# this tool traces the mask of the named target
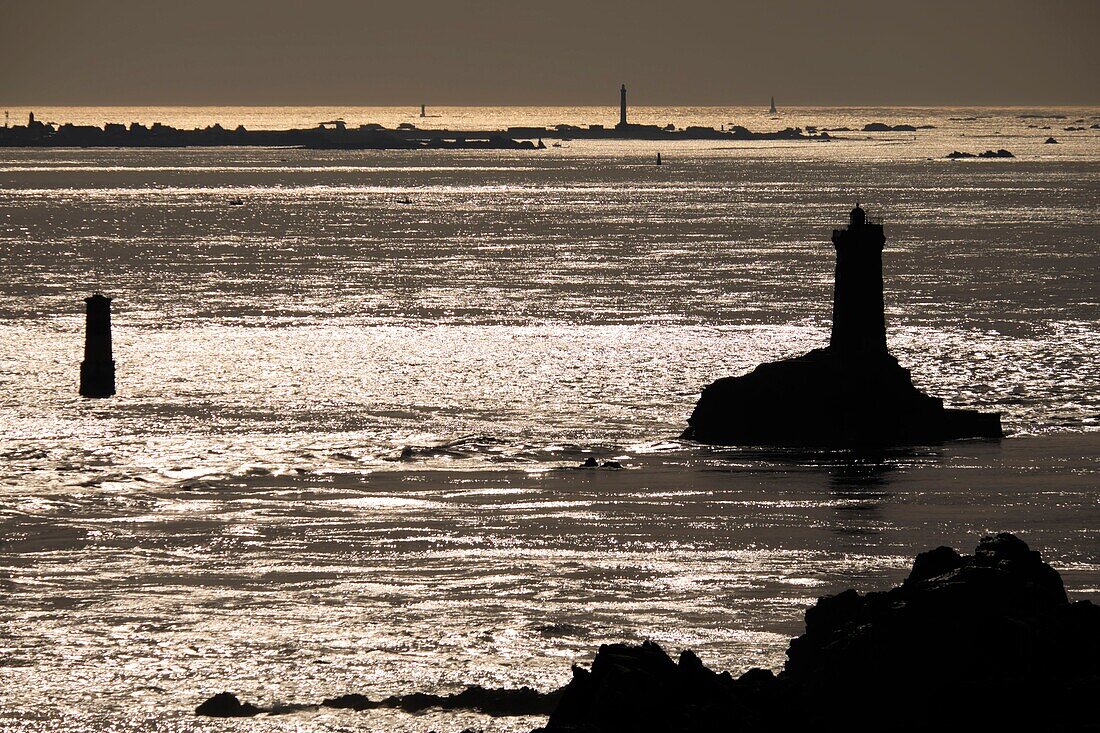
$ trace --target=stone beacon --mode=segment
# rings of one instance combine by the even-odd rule
[[[628,126],[627,115],[627,90],[625,84],[622,84],[620,92],[620,120],[617,127],[624,128]]]
[[[705,387],[681,437],[710,444],[737,445],[834,446],[926,444],[964,438],[999,439],[1003,436],[999,414],[944,408],[942,399],[924,394],[913,385],[910,371],[900,366],[887,348],[881,260],[886,236],[881,223],[869,221],[862,206],[851,211],[848,229],[833,230],[832,239],[836,252],[832,328],[829,346],[790,359],[764,364],[743,376],[722,378]]]
[[[115,395],[115,366],[112,353],[110,298],[98,293],[86,298],[86,331],[84,359],[81,364],[80,381],[80,396],[92,398],[107,397]]]

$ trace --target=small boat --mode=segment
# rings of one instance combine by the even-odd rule
[[[229,206],[243,206],[244,202],[241,198],[235,197],[229,201]]]
[[[396,199],[396,203],[405,205],[409,205],[413,203],[412,200],[407,197]]]

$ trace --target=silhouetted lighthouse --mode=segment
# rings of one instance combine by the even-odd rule
[[[625,84],[621,85],[620,98],[620,117],[619,126],[624,127],[628,125],[627,118],[627,92]]]
[[[85,299],[86,307],[86,332],[84,360],[81,365],[80,395],[86,397],[108,397],[115,394],[115,367],[112,354],[111,323],[110,308],[111,299],[99,293],[95,293],[90,297]]]
[[[867,222],[865,211],[859,205],[851,211],[849,228],[833,230],[832,238],[836,251],[832,330],[830,346],[842,354],[861,355],[887,354],[883,295],[882,252],[885,240],[882,224]]]

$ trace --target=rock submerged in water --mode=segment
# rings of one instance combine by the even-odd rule
[[[975,730],[1000,726],[1008,730],[1096,730],[1093,701],[1100,698],[1100,608],[1088,601],[1068,602],[1059,574],[1012,534],[983,538],[972,556],[943,547],[918,555],[908,579],[888,592],[861,594],[853,590],[820,599],[806,614],[806,633],[790,642],[786,666],[779,675],[755,668],[737,678],[707,669],[693,653],[685,651],[675,663],[656,643],[602,645],[589,671],[578,667],[543,733],[700,733],[718,730],[755,731],[830,729],[840,725],[849,730],[951,730],[973,725]]]

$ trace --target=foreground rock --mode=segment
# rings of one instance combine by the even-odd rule
[[[683,652],[676,663],[656,644],[601,646],[590,670],[574,667],[574,677],[544,729],[545,733],[617,733],[806,730],[955,730],[959,728],[1021,730],[1097,730],[1093,704],[1100,696],[1100,608],[1087,601],[1068,602],[1059,574],[1015,536],[1005,534],[984,538],[973,555],[962,556],[945,546],[919,555],[906,582],[887,592],[862,595],[853,590],[821,599],[806,614],[806,632],[791,642],[785,669],[777,676],[756,668],[737,678],[707,669],[692,652]]]
[[[855,208],[847,230],[834,230],[832,239],[837,251],[834,291],[832,332],[829,346],[798,357],[762,365],[747,375],[719,379],[705,388],[681,437],[706,443],[728,445],[854,446],[893,444],[922,444],[962,438],[1000,439],[1002,432],[999,414],[944,408],[942,400],[925,394],[914,387],[910,375],[887,350],[881,254],[885,240],[882,224],[868,222],[863,208]]]

